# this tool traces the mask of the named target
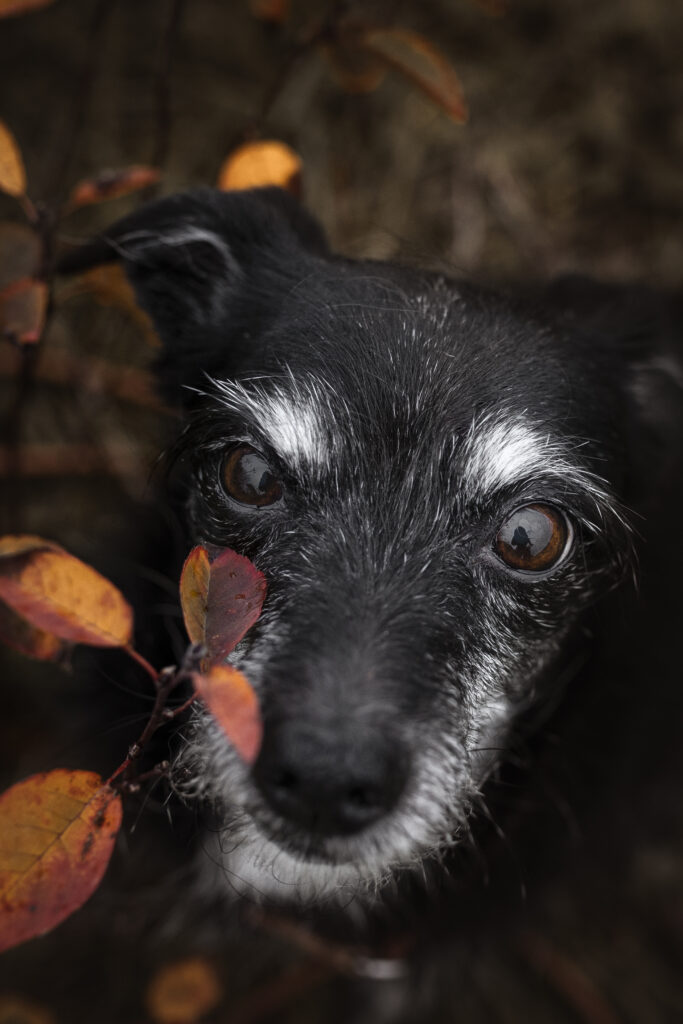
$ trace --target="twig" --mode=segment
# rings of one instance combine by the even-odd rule
[[[593,981],[584,973],[580,967],[563,952],[553,947],[546,938],[530,933],[522,935],[521,948],[525,959],[536,972],[544,976],[566,1000],[585,1024],[620,1024],[620,1020]]]

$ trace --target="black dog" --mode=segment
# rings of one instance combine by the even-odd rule
[[[262,617],[233,657],[260,694],[265,724],[264,743],[253,771],[246,768],[211,721],[201,718],[179,759],[185,792],[212,801],[222,817],[218,878],[247,893],[288,900],[372,898],[396,877],[434,860],[468,834],[470,816],[518,721],[554,703],[575,662],[577,631],[588,608],[633,573],[633,507],[657,489],[674,431],[680,431],[680,378],[675,347],[683,326],[681,307],[651,294],[568,281],[528,295],[507,296],[433,274],[386,264],[348,261],[330,254],[318,225],[283,192],[266,189],[228,194],[207,190],[166,198],[124,219],[103,238],[64,261],[68,270],[119,257],[165,345],[159,372],[166,391],[188,410],[182,448],[193,474],[189,507],[194,539],[234,548],[250,557],[267,576],[269,589]]]

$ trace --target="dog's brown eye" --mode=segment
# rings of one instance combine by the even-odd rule
[[[222,467],[222,484],[228,495],[241,504],[259,507],[273,505],[281,499],[283,491],[282,483],[273,473],[270,467],[262,455],[250,446],[243,445],[234,449],[226,458]]]
[[[532,504],[515,510],[502,525],[495,539],[494,549],[502,560],[511,568],[530,572],[542,572],[548,570],[558,563],[566,549],[569,536],[569,530],[566,519],[557,509],[542,504]]]

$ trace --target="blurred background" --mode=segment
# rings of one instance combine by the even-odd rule
[[[56,540],[118,582],[139,610],[139,646],[152,656],[160,628],[173,654],[182,648],[174,573],[185,546],[179,517],[152,468],[174,430],[174,412],[161,407],[148,370],[157,350],[148,326],[116,278],[55,279],[50,268],[54,252],[86,238],[152,196],[217,181],[224,162],[239,144],[261,138],[281,139],[300,157],[302,199],[323,223],[335,248],[349,255],[416,262],[494,281],[524,281],[575,270],[609,280],[680,289],[683,277],[683,5],[666,0],[574,0],[568,5],[529,0],[385,0],[327,5],[313,0],[57,0],[23,13],[21,0],[0,2],[0,116],[20,146],[38,230],[27,233],[22,204],[0,193],[0,287],[39,268],[52,296],[40,343],[0,347],[0,532],[36,533]],[[96,1021],[342,1021],[559,1022],[663,1024],[683,1019],[683,829],[680,812],[680,758],[666,760],[667,731],[642,743],[651,770],[615,802],[616,810],[591,812],[617,822],[592,860],[589,824],[576,845],[571,810],[556,812],[557,871],[534,888],[519,867],[515,908],[486,930],[464,924],[457,935],[430,943],[421,935],[421,969],[362,960],[282,923],[232,917],[219,927],[173,917],[179,892],[191,893],[185,870],[195,826],[154,794],[135,805],[108,887],[54,934],[4,955],[0,964],[0,1024]],[[71,666],[57,667],[2,652],[1,785],[58,765],[111,771],[140,727],[146,684],[113,656],[77,651]],[[160,171],[159,181],[116,190],[105,173],[141,165]],[[69,201],[78,182],[96,179],[97,202]],[[465,124],[457,115],[455,75],[470,114]],[[618,789],[621,761],[599,766]],[[673,729],[677,719],[672,708],[659,709]],[[397,928],[394,953],[408,940]]]

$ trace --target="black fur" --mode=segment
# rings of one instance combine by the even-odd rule
[[[116,225],[104,238],[66,258],[63,269],[75,270],[105,259],[121,258],[141,304],[152,318],[165,346],[159,370],[166,392],[186,406],[187,425],[179,446],[191,478],[188,504],[194,540],[235,548],[252,558],[269,580],[265,610],[238,657],[260,693],[265,723],[264,747],[252,778],[231,762],[210,724],[199,723],[189,763],[198,790],[216,803],[227,841],[245,842],[250,824],[305,865],[355,863],[360,878],[338,884],[354,893],[415,867],[466,835],[480,791],[520,722],[537,721],[584,660],[581,644],[587,611],[616,586],[632,578],[635,513],[656,499],[681,439],[680,352],[683,315],[680,299],[645,291],[621,290],[578,279],[509,294],[390,264],[350,261],[331,255],[316,223],[278,189],[229,194],[203,190],[153,203]],[[498,530],[514,508],[540,502],[563,510],[575,534],[571,553],[552,571],[534,577],[510,571],[491,550]],[[403,798],[414,802],[394,832],[337,840],[344,830],[283,811],[272,791],[287,766],[320,807],[354,785],[376,797],[387,818]],[[493,488],[469,478],[479,433],[492,423],[529,425],[572,470],[558,474],[551,462]],[[308,400],[320,428],[321,458],[295,464],[281,454],[252,406],[240,411],[215,381],[241,382],[248,393],[288,395],[302,417]],[[227,451],[244,442],[260,451],[284,485],[285,500],[271,509],[242,508],[222,489],[221,470]],[[399,856],[399,830],[423,827],[417,779],[424,759],[433,762],[424,798],[435,799],[444,762],[451,788],[425,836]],[[506,711],[491,733],[483,730],[490,700],[501,699]]]

